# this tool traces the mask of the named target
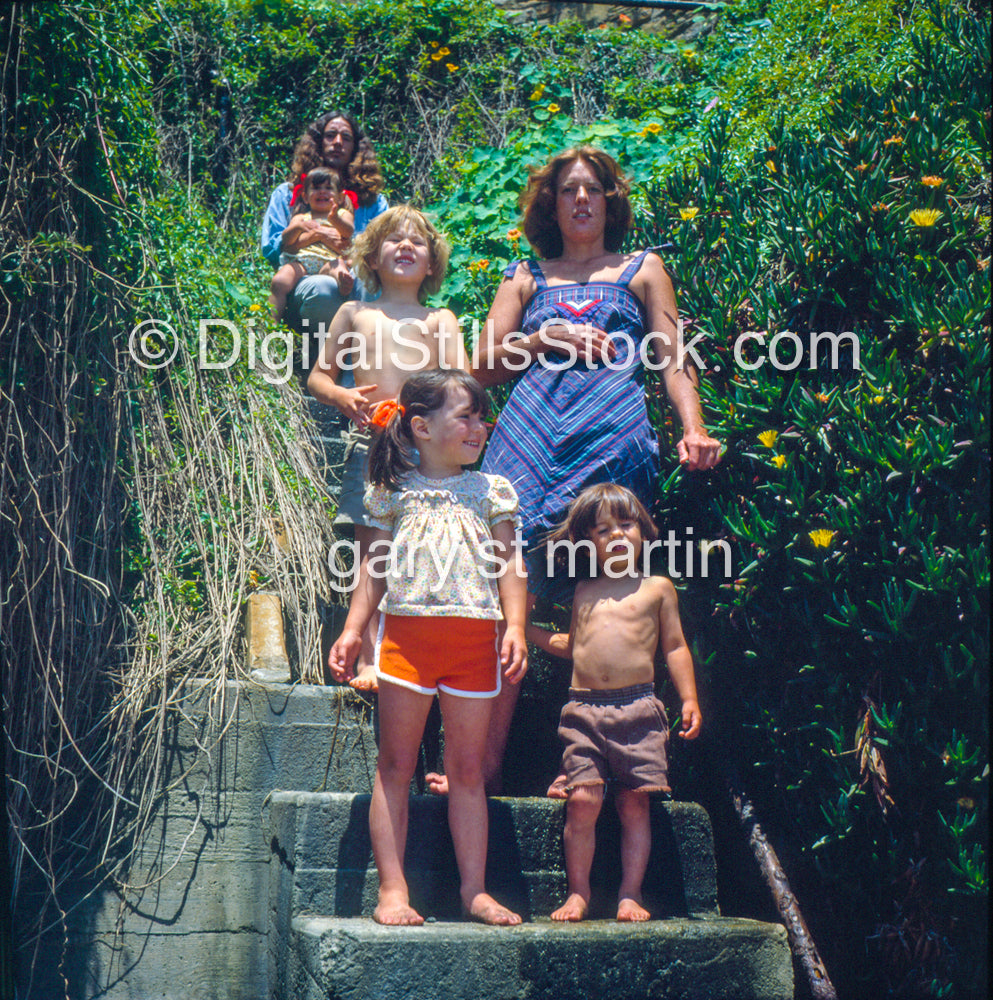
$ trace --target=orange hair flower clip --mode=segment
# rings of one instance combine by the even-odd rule
[[[392,419],[398,414],[402,417],[405,411],[403,406],[393,399],[387,399],[378,403],[373,412],[370,422],[373,426],[385,430]]]

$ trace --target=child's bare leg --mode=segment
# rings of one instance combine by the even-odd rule
[[[504,680],[499,694],[491,701],[492,709],[487,734],[482,767],[484,788],[487,795],[499,795],[502,791],[502,765],[510,728],[520,691],[520,684],[511,684]],[[449,781],[447,775],[430,772],[425,777],[427,787],[433,794],[445,795],[449,793]]]
[[[499,903],[485,891],[485,873],[488,838],[488,816],[482,769],[488,721],[493,699],[461,697],[443,692],[440,697],[445,737],[445,768],[449,783],[448,819],[460,875],[460,895],[464,909],[471,918],[492,925],[515,925],[521,923],[521,917]]]
[[[591,892],[590,877],[595,847],[595,827],[603,803],[604,785],[581,785],[574,788],[569,794],[564,835],[564,844],[569,891],[569,896],[563,906],[551,914],[551,919],[556,921],[575,922],[584,919],[587,913]]]
[[[284,313],[289,296],[302,276],[307,272],[300,264],[288,263],[279,267],[272,277],[269,301],[271,308],[272,318],[278,320]]]
[[[409,905],[409,893],[403,870],[409,811],[409,785],[415,769],[420,742],[432,698],[391,683],[384,683],[379,694],[381,729],[380,744],[369,816],[371,842],[380,882],[377,905],[372,918],[381,924],[414,925],[423,923],[423,917]]]
[[[356,675],[349,683],[355,689],[368,691],[377,691],[378,683],[375,672],[375,644],[378,633],[380,615],[377,610],[371,617],[363,633],[362,644],[356,664]],[[357,561],[367,549],[372,529],[361,525],[355,525],[354,529],[356,556]]]
[[[618,898],[617,921],[647,921],[651,915],[642,904],[642,886],[649,859],[651,840],[649,801],[647,793],[630,789],[619,789],[616,798],[616,805],[621,825],[621,856],[622,878]]]

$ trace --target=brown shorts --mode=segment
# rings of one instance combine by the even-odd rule
[[[578,785],[604,784],[610,778],[623,787],[645,792],[670,791],[667,778],[667,754],[669,727],[663,704],[655,695],[651,683],[607,691],[570,689],[570,699],[562,709],[558,734],[564,744],[563,765],[570,789]]]

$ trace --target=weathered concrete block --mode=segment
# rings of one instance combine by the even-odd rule
[[[299,968],[293,985],[310,980],[324,988],[317,995],[342,1000],[482,1000],[657,1000],[793,1000],[792,962],[784,928],[749,920],[718,918],[667,920],[625,925],[610,921],[589,921],[576,925],[558,925],[548,921],[523,924],[514,928],[491,928],[469,923],[428,923],[421,927],[384,928],[370,920],[300,916],[293,921],[294,942]],[[289,994],[276,992],[276,1000],[289,1000]]]
[[[276,793],[269,802],[271,847],[286,868],[284,877],[294,882],[292,913],[321,912],[339,916],[370,915],[375,905],[377,883],[368,831],[369,795]],[[565,804],[545,799],[490,799],[487,884],[495,896],[529,917],[549,912],[564,896],[566,885],[562,839]],[[653,849],[645,882],[646,905],[659,915],[717,914],[716,874],[710,825],[705,811],[697,804],[652,802]],[[431,796],[411,797],[406,870],[415,907],[441,918],[457,917],[460,910],[457,869],[447,823],[447,801]],[[619,877],[619,824],[612,808],[605,808],[598,827],[598,845],[593,874],[594,892],[591,913],[605,915],[614,911]]]
[[[274,675],[289,681],[290,677],[290,667],[285,640],[282,607],[279,596],[273,593],[257,592],[250,595],[246,601],[245,622],[247,653],[247,667],[249,671],[260,670],[271,671]]]

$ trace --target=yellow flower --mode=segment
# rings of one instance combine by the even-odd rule
[[[759,442],[764,446],[768,448],[773,448],[779,435],[777,431],[769,429],[763,432],[758,435]]]
[[[545,89],[545,84],[540,84],[533,90],[529,97],[530,100],[535,101],[539,100],[543,96]]]
[[[829,547],[836,532],[831,530],[822,528],[810,531],[808,535],[816,548]]]
[[[881,395],[875,395],[872,400],[873,403],[877,405],[881,404],[885,401],[885,397]]]
[[[453,73],[459,69],[459,65],[448,62],[450,63],[446,63],[446,67],[450,73]]]
[[[681,219],[685,221],[692,221],[699,214],[699,207],[690,206],[690,207],[680,209],[679,212]]]
[[[444,56],[443,56],[440,51],[434,53],[430,56],[431,60],[436,62],[441,60]]]
[[[921,182],[926,186],[933,187],[940,187],[944,182],[942,177],[934,175],[926,175],[921,178]]]
[[[249,306],[249,312],[256,312],[261,310],[262,306],[256,303],[254,303]]]
[[[910,221],[915,225],[922,228],[929,228],[934,226],[937,221],[943,214],[940,210],[934,209],[915,209],[909,215]]]
[[[775,163],[771,160],[766,160],[766,166],[770,173],[776,173],[777,169]]]
[[[556,103],[550,103],[547,110],[551,113],[557,113],[561,110],[560,106]]]
[[[439,47],[439,43],[436,41],[432,41],[429,43],[431,48],[436,49]]]
[[[774,465],[778,468],[782,468],[787,462],[787,457],[784,455],[774,455],[771,460]]]
[[[639,134],[642,137],[646,137],[650,135],[658,135],[662,130],[662,126],[657,123],[650,123],[643,128]]]
[[[450,49],[447,47],[443,47],[438,50],[438,56],[444,57],[450,55]]]
[[[894,136],[884,140],[883,145],[886,146],[894,144],[902,144],[904,140],[901,136]]]

